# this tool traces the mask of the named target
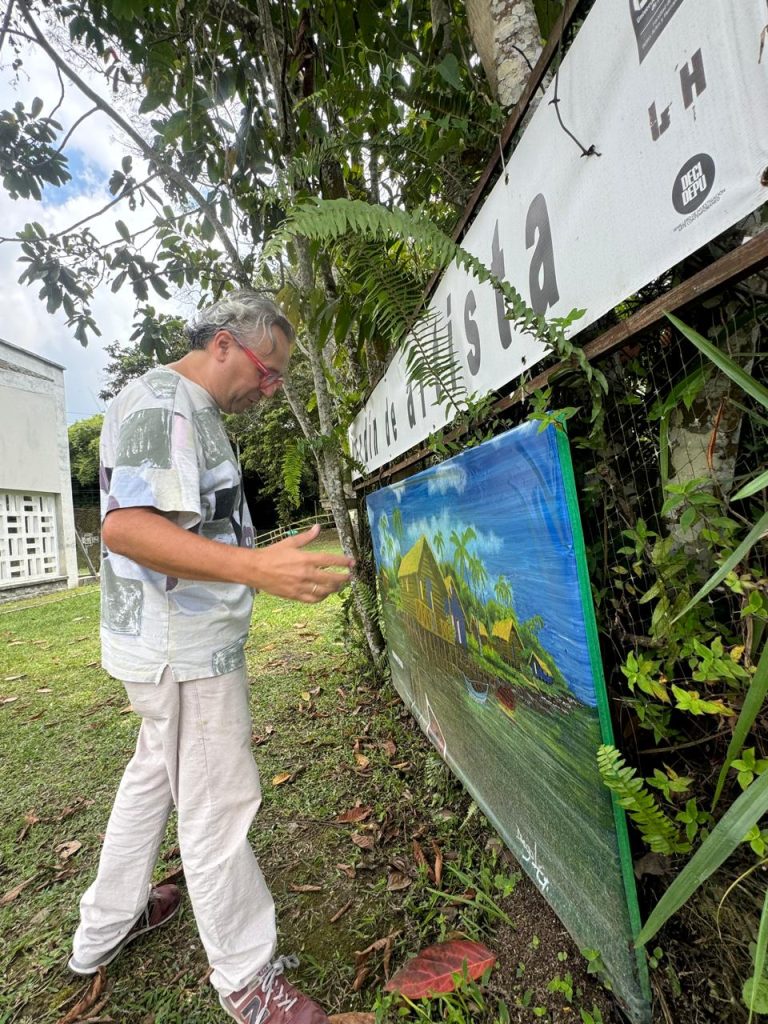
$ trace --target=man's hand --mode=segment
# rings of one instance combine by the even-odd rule
[[[175,524],[150,507],[135,507],[111,511],[105,518],[102,530],[103,541],[109,549],[155,571],[174,577],[191,580],[240,583],[279,597],[311,603],[319,602],[348,583],[354,560],[345,556],[303,550],[320,533],[317,524],[305,532],[260,549],[242,548],[204,538]]]
[[[258,565],[252,585],[275,596],[311,603],[319,602],[339,590],[349,582],[354,561],[348,557],[327,552],[313,552],[302,550],[319,535],[319,526],[315,525],[307,531],[284,539],[263,549],[257,549],[254,553],[258,558]]]

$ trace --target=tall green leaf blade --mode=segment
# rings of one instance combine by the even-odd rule
[[[731,496],[731,501],[741,500],[754,494],[768,486],[768,469],[745,485],[735,494]]]
[[[727,858],[739,844],[744,836],[768,809],[768,773],[764,773],[739,796],[688,863],[674,880],[651,913],[636,940],[636,946],[645,945],[671,916],[688,900],[693,893]]]
[[[674,623],[684,615],[723,580],[731,570],[735,568],[753,546],[768,530],[768,512],[766,512],[734,552],[700,589],[685,607],[672,621]]]
[[[748,1024],[752,1022],[758,990],[758,981],[763,978],[766,959],[766,951],[768,947],[768,888],[764,900],[760,921],[754,959],[754,982],[749,1002],[749,1013]]]
[[[712,804],[713,812],[720,797],[727,773],[733,761],[741,750],[747,735],[753,724],[763,704],[768,688],[768,642],[763,647],[756,671],[751,681],[735,727],[732,736],[723,765],[721,767]]]
[[[728,356],[700,334],[685,324],[672,314],[666,313],[667,317],[674,326],[724,373],[763,406],[768,409],[768,390]]]

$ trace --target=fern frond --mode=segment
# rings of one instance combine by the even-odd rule
[[[283,455],[282,466],[283,488],[292,507],[297,508],[301,500],[300,487],[303,470],[305,465],[306,447],[303,438],[292,438],[286,446]]]
[[[314,198],[293,208],[286,219],[264,248],[264,258],[274,257],[292,238],[303,237],[326,243],[336,241],[349,233],[373,239],[409,238],[418,249],[429,256],[434,269],[444,270],[453,262],[470,273],[481,283],[488,282],[503,294],[509,317],[519,329],[536,335],[546,342],[554,345],[560,338],[561,327],[556,322],[550,326],[544,318],[534,313],[512,285],[493,274],[480,259],[456,243],[424,215],[370,204],[361,200],[344,199],[328,200]]]
[[[621,754],[613,745],[602,745],[598,750],[597,756],[598,768],[603,782],[617,797],[619,803],[637,826],[644,840],[653,852],[664,854],[682,853],[690,850],[691,843],[681,837],[680,831],[673,821],[666,815],[633,767],[627,766]]]

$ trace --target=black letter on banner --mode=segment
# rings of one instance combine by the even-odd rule
[[[654,101],[649,108],[649,115],[651,131],[653,141],[657,141],[660,137],[670,126],[670,122],[669,105],[662,110],[660,121],[657,117],[656,105]]]
[[[526,250],[536,243],[529,271],[529,283],[531,298],[531,306],[537,315],[543,315],[549,306],[555,305],[559,298],[559,292],[557,284],[550,224],[544,195],[540,193],[534,199],[529,208],[526,220]]]
[[[391,443],[390,428],[389,417],[388,412],[389,404],[387,399],[385,405],[385,414],[384,418],[386,443],[389,448]]]
[[[474,293],[471,289],[465,298],[464,311],[464,325],[465,333],[470,349],[467,359],[469,371],[473,376],[478,373],[481,362],[480,337],[478,326],[472,317],[476,309],[476,301]]]
[[[397,430],[395,406],[392,402],[390,412],[391,420],[392,434],[394,442],[398,441],[397,440]]]
[[[372,432],[372,455],[378,455],[378,449],[377,426],[377,420],[375,417],[373,421]]]
[[[457,378],[458,369],[453,344],[452,322],[451,315],[451,295],[448,294],[446,302],[446,311],[447,333],[448,340],[451,356],[451,377],[453,392],[456,392],[458,383]]]
[[[700,48],[692,55],[690,67],[687,63],[679,70],[685,110],[692,105],[694,97],[693,92],[695,87],[697,97],[705,90],[707,85],[701,50]]]
[[[415,426],[416,422],[415,410],[413,396],[413,386],[409,384],[407,392],[407,410],[409,427],[413,428]]]
[[[510,345],[512,340],[510,320],[506,319],[504,299],[501,293],[497,289],[495,297],[498,327],[502,348],[506,350]],[[492,256],[491,269],[493,274],[498,278],[503,279],[505,272],[505,264],[503,252],[499,243],[499,231],[498,222],[496,220],[492,242]],[[479,367],[479,351],[478,353],[478,369]],[[466,316],[466,304],[465,306],[465,318]]]

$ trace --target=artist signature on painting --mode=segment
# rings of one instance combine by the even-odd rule
[[[521,845],[523,850],[522,859],[524,863],[530,864],[535,873],[537,883],[541,889],[542,893],[546,893],[549,885],[549,880],[543,871],[541,866],[538,861],[537,852],[537,846],[535,842],[532,849],[521,833],[519,826],[516,826],[517,840]]]

